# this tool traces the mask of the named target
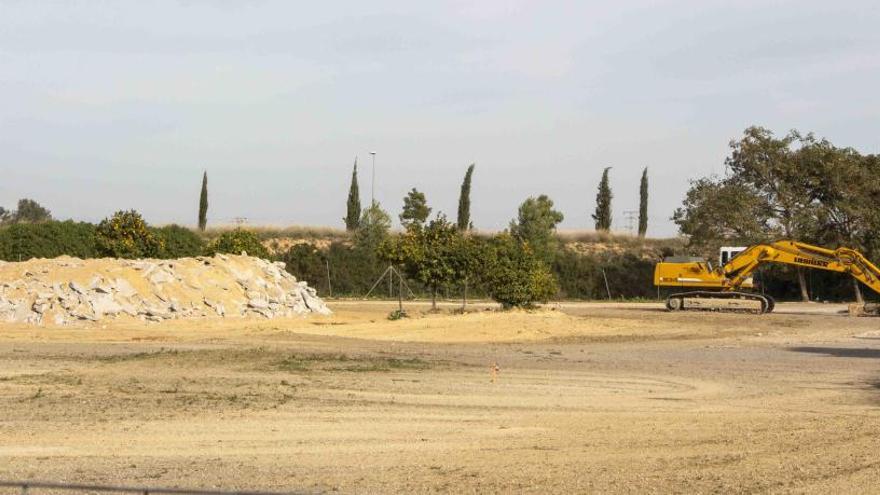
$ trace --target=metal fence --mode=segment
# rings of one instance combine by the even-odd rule
[[[130,493],[142,495],[157,495],[162,494],[175,495],[292,495],[305,492],[271,492],[249,491],[232,491],[172,488],[158,487],[145,487],[79,484],[59,483],[32,481],[0,481],[0,488],[6,488],[17,489],[21,495],[36,495],[43,491],[76,491],[94,493],[114,492],[119,493]]]

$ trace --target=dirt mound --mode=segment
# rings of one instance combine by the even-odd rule
[[[261,316],[267,318],[315,313],[330,314],[329,310],[314,290],[285,271],[283,262],[274,263],[254,257],[222,255],[211,257],[185,258],[174,260],[129,260],[103,259],[83,260],[75,258],[37,259],[16,263],[0,263],[0,321],[38,324],[63,325],[79,321],[96,321],[106,318],[134,318],[153,321],[182,318],[241,316]]]

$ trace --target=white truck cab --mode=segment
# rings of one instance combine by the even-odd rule
[[[747,249],[747,247],[740,246],[736,247],[726,246],[720,247],[719,260],[719,266],[723,266],[734,257]]]

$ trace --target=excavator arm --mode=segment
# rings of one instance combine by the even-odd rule
[[[849,274],[880,295],[880,270],[858,251],[843,247],[833,250],[794,241],[783,240],[767,244],[760,244],[752,246],[730,260],[721,270],[728,280],[728,290],[735,290],[760,266],[767,263],[778,263]]]
[[[774,305],[769,296],[740,291],[751,286],[751,276],[756,269],[767,263],[777,263],[849,274],[880,295],[880,269],[856,250],[843,247],[834,250],[790,240],[781,240],[770,243],[752,245],[734,257],[724,265],[713,269],[706,262],[682,261],[666,261],[658,263],[655,268],[655,286],[694,287],[702,290],[670,295],[666,302],[669,309],[740,309],[749,307],[747,303],[756,303],[760,305],[758,312],[770,312]],[[723,300],[727,303],[722,307],[715,307],[707,303],[707,299]]]

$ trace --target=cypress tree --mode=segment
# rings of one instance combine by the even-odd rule
[[[344,220],[347,230],[351,232],[357,230],[360,222],[361,212],[361,206],[359,194],[359,189],[357,177],[357,158],[355,158],[353,169],[351,183],[347,203],[347,214]]]
[[[198,219],[198,227],[200,231],[205,231],[207,224],[208,199],[207,178],[207,174],[204,170],[201,189]]]
[[[639,215],[638,234],[641,239],[645,237],[648,225],[648,182],[647,167],[645,167],[641,178],[640,189],[640,198]]]
[[[611,167],[606,167],[601,178],[596,199],[596,207],[595,212],[592,216],[595,222],[595,229],[598,231],[606,231],[610,230],[611,222],[611,206],[612,194],[609,183],[609,171]]]
[[[461,186],[461,189],[458,208],[457,225],[458,229],[462,231],[468,230],[472,225],[470,219],[470,195],[472,175],[475,167],[473,162],[468,168]]]

